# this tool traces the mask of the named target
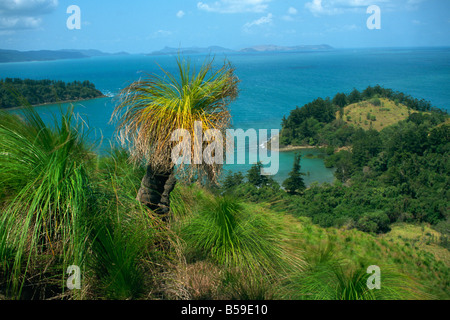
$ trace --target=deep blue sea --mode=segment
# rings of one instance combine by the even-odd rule
[[[378,85],[403,92],[417,98],[427,100],[440,109],[450,110],[450,48],[416,48],[412,49],[345,49],[320,52],[284,53],[269,53],[216,55],[215,61],[219,66],[226,57],[233,64],[240,79],[240,93],[238,98],[230,107],[233,118],[233,128],[280,129],[281,119],[297,106],[301,106],[318,97],[332,97],[339,92],[349,93],[354,88],[362,90],[371,85]],[[97,57],[86,59],[0,64],[0,78],[11,77],[60,80],[70,82],[76,80],[88,80],[94,83],[98,89],[110,97],[76,103],[75,109],[88,123],[92,130],[91,139],[103,138],[102,151],[107,149],[115,127],[109,124],[110,117],[116,102],[113,97],[124,87],[148,73],[160,73],[160,67],[172,72],[176,72],[176,56],[152,56],[130,55],[120,56]],[[321,159],[302,157],[302,171],[306,173],[305,179],[308,184],[316,181],[320,183],[333,181],[333,171],[325,168]],[[280,170],[275,180],[283,181],[292,167],[294,151],[280,154]],[[51,113],[58,112],[58,105],[37,107],[46,120]],[[205,61],[205,56],[195,55],[190,57],[193,62],[200,64]],[[246,171],[249,167],[250,165],[227,167],[228,169]],[[302,154],[317,154],[317,151],[305,150]]]

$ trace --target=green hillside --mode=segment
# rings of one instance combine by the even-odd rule
[[[354,103],[344,107],[344,113],[343,120],[347,123],[366,130],[373,129],[380,131],[384,128],[407,119],[409,115],[418,111],[411,110],[406,106],[397,102],[384,98],[374,98],[374,99],[362,101],[357,103]],[[337,111],[336,118],[340,120],[340,112]]]
[[[387,280],[392,273],[399,273],[405,276],[402,291],[408,298],[441,299],[450,299],[449,279],[450,271],[450,251],[438,245],[441,234],[425,225],[401,224],[395,225],[389,233],[381,235],[370,234],[353,229],[322,228],[312,223],[310,218],[304,217],[297,218],[291,215],[271,210],[264,205],[243,203],[242,208],[250,216],[249,221],[256,219],[267,220],[281,237],[281,248],[291,257],[295,257],[302,261],[299,267],[290,267],[265,285],[259,283],[258,292],[266,298],[276,298],[303,299],[296,291],[301,289],[290,281],[299,277],[319,259],[324,259],[324,254],[342,262],[349,273],[359,268],[365,269],[371,265],[379,265],[382,273],[385,267]],[[225,290],[219,290],[216,286],[224,286],[226,270],[220,270],[220,264],[215,264],[205,256],[201,263],[192,256],[177,271],[184,282],[184,287],[193,299],[206,298],[216,299],[221,298],[237,298]],[[176,199],[175,207],[183,206],[184,210],[177,211],[179,219],[177,224],[191,224],[197,212],[202,210],[202,203],[215,197],[206,190],[193,188],[181,188],[176,191]],[[185,204],[193,203],[201,204],[193,209]],[[197,268],[201,264],[203,269],[201,278]],[[184,247],[184,253],[190,252],[189,247]],[[205,264],[210,265],[210,269],[206,269]],[[318,285],[329,285],[324,283]]]

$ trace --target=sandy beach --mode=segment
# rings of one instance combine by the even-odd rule
[[[311,149],[318,149],[322,147],[320,146],[298,146],[294,145],[280,146],[279,147],[277,150],[267,146],[268,143],[277,137],[280,137],[278,136],[274,137],[273,137],[268,141],[264,143],[264,146],[271,150],[272,150],[280,152],[286,152],[298,150]]]

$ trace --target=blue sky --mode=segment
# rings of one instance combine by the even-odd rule
[[[109,52],[126,51],[132,53],[145,53],[161,49],[165,46],[180,47],[217,45],[235,49],[264,44],[287,45],[316,44],[328,44],[337,48],[425,46],[450,46],[450,0],[201,0],[154,0],[112,1],[90,0],[0,0],[0,48],[23,50],[56,49],[97,49]],[[365,24],[370,15],[366,11],[370,5],[378,5],[381,11],[381,30],[369,30]],[[81,30],[69,30],[65,24],[70,15],[66,11],[71,4],[81,8]]]

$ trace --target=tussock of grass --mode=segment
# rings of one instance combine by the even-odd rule
[[[283,266],[284,258],[288,256],[282,245],[282,235],[276,227],[279,222],[267,215],[253,211],[251,206],[244,205],[237,199],[228,196],[220,197],[210,197],[204,200],[199,210],[180,223],[180,236],[185,241],[188,255],[192,256],[192,259],[209,259],[219,265],[223,265],[230,268],[240,268],[251,271],[271,272]]]
[[[308,265],[306,270],[292,273],[280,287],[279,295],[284,299],[297,300],[400,300],[411,299],[430,298],[431,296],[423,293],[416,282],[406,275],[400,273],[390,266],[380,265],[381,275],[381,289],[368,289],[368,281],[371,274],[367,273],[367,268],[370,264],[355,264],[354,262],[348,261],[336,255],[335,249],[331,242],[325,247],[320,247],[310,250],[307,254],[307,259]]]
[[[65,266],[72,264],[83,266],[86,250],[87,229],[84,220],[91,192],[85,164],[92,157],[84,139],[84,129],[81,123],[74,120],[71,108],[59,120],[55,120],[53,127],[47,127],[33,109],[25,109],[21,117],[2,113],[0,117],[0,180],[7,191],[5,205],[0,217],[0,225],[1,261],[5,260],[10,272],[8,281],[10,285],[11,292],[20,293],[27,273],[35,270],[29,270],[30,263],[37,257],[52,257],[46,260],[51,264],[56,258]],[[44,262],[44,270],[49,266]],[[65,272],[60,272],[62,278]]]

